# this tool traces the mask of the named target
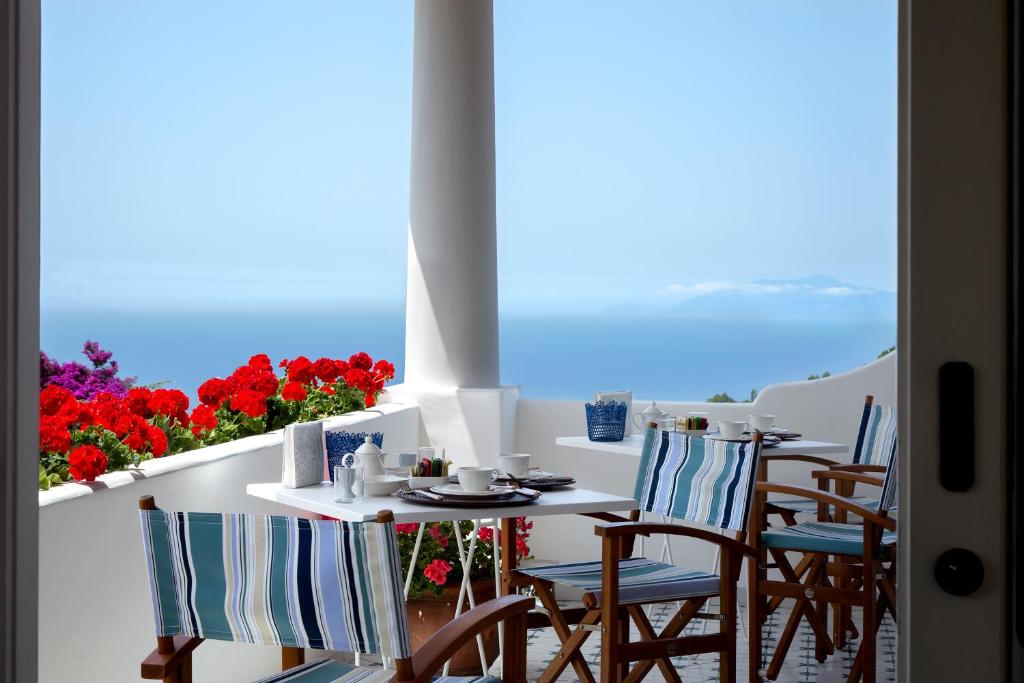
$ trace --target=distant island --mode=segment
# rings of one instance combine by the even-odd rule
[[[713,284],[692,288],[692,293],[683,287],[675,286],[665,289],[666,304],[630,305],[617,305],[606,310],[617,315],[661,316],[716,320],[770,319],[775,320],[896,320],[896,292],[856,286],[828,276],[814,275],[796,279],[764,279],[741,283],[725,283]]]

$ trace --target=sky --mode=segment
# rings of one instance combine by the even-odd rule
[[[896,289],[896,2],[876,0],[749,2],[495,0],[495,46],[499,291],[503,314],[590,311],[609,305],[658,302],[761,280],[825,274],[860,287]],[[412,61],[412,1],[338,2],[48,0],[43,2],[42,303],[46,310],[257,310],[266,306],[401,308],[404,302]]]

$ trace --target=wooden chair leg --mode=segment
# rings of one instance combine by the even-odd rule
[[[686,602],[665,627],[658,638],[674,638],[678,636],[707,602],[707,598],[697,598]],[[624,683],[637,683],[642,680],[656,663],[668,681],[674,681],[678,678],[678,674],[669,660],[668,670],[661,668],[665,660],[641,660],[634,665],[629,675]],[[647,620],[641,608],[637,608],[644,621]],[[638,623],[638,630],[643,631]],[[669,678],[673,675],[677,678]]]
[[[824,662],[828,655],[826,642],[817,632],[815,635],[815,655],[818,662],[820,663]],[[819,599],[815,601],[815,612],[818,620],[823,624],[828,623],[828,604],[825,600]],[[823,570],[819,571],[816,586],[823,588],[828,585],[828,580],[827,573],[824,569],[827,565],[828,559],[828,555],[820,555],[818,561],[822,564]]]
[[[618,648],[630,642],[630,621],[627,607],[619,607],[617,615],[617,623],[618,633],[616,639]],[[630,662],[624,658],[618,658],[618,670],[616,673],[616,680],[621,682],[625,680],[629,673],[630,667]]]
[[[794,569],[799,580],[803,580],[804,577],[809,570],[814,559],[814,553],[805,553]],[[780,596],[776,596],[767,601],[767,614],[773,613],[782,602],[784,598]]]
[[[681,679],[669,659],[640,660],[624,678],[624,683],[631,683],[641,680],[655,663],[665,680],[670,683],[681,683]],[[628,608],[629,613],[637,627],[641,640],[654,640],[659,637],[643,610],[643,606],[632,606]],[[667,628],[661,637],[666,637]],[[674,634],[668,637],[674,637],[678,634]]]
[[[601,683],[621,683],[621,674],[619,644],[620,631],[619,616],[621,609],[619,605],[619,560],[621,556],[621,537],[610,536],[603,539],[602,548],[602,565],[601,620],[603,627],[601,633]]]
[[[580,650],[591,632],[579,627],[573,633],[555,598],[550,585],[538,582],[534,587],[537,596],[550,615],[549,619],[562,645],[558,654],[551,662],[539,680],[539,683],[548,683],[558,678],[567,665],[572,664],[578,678],[586,683],[595,683],[595,680]],[[589,611],[580,622],[580,626],[596,624],[600,621],[601,610],[594,609]]]
[[[737,596],[736,591],[739,568],[736,563],[743,561],[723,551],[721,563],[720,598],[720,615],[724,618],[720,622],[720,632],[725,636],[725,650],[720,653],[720,682],[725,683],[735,683],[737,664],[736,630],[737,620]]]
[[[526,683],[527,629],[528,614],[522,613],[505,620],[503,624],[504,642],[504,649],[502,661],[502,683]]]
[[[875,639],[877,630],[875,609],[876,597],[874,574],[875,569],[874,564],[867,555],[870,551],[870,547],[865,543],[866,555],[863,564],[863,575],[862,584],[863,604],[862,635],[860,648],[862,655],[862,677],[863,683],[875,683],[876,665],[876,647]]]
[[[749,626],[748,643],[748,667],[752,680],[758,680],[758,674],[762,665],[762,631],[763,617],[762,610],[763,604],[758,587],[758,571],[757,562],[752,558],[748,558],[748,622]]]

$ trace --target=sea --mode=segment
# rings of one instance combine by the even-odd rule
[[[740,401],[771,384],[804,379],[827,372],[835,374],[862,366],[896,343],[896,320],[732,320],[677,317],[567,314],[503,316],[500,321],[501,383],[519,385],[525,398],[586,399],[599,390],[629,389],[640,399],[699,401],[723,392]],[[86,362],[81,353],[84,340],[95,340],[113,353],[123,375],[136,376],[138,384],[158,384],[181,389],[194,398],[197,386],[210,377],[225,376],[255,353],[267,353],[275,361],[296,356],[345,358],[360,350],[395,363],[400,382],[404,363],[404,318],[401,311],[315,310],[209,312],[44,310],[41,319],[41,348],[53,358]]]

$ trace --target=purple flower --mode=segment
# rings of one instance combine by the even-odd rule
[[[92,368],[76,362],[61,363],[48,357],[44,352],[40,352],[40,388],[53,384],[66,388],[80,400],[87,400],[99,393],[106,392],[118,397],[124,397],[135,381],[134,377],[122,378],[116,377],[119,369],[117,362],[111,360],[113,353],[100,349],[98,342],[86,341],[83,347],[83,353],[90,361]]]

